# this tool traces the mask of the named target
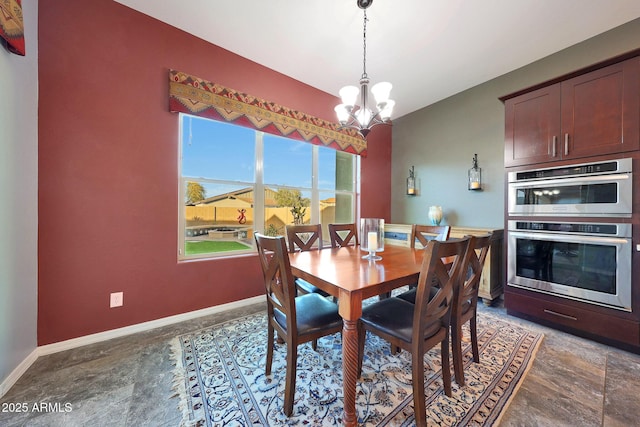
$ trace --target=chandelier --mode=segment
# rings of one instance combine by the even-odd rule
[[[390,93],[392,86],[390,82],[379,82],[372,87],[371,91],[375,98],[377,113],[373,112],[368,103],[368,88],[370,81],[366,71],[366,28],[367,20],[366,9],[372,4],[373,0],[357,0],[357,6],[364,10],[363,37],[363,72],[359,82],[361,87],[351,86],[345,86],[339,92],[341,99],[341,103],[334,108],[341,126],[341,128],[351,128],[355,129],[365,138],[373,126],[380,124],[388,124],[395,102],[389,98]],[[356,106],[358,94],[360,94],[360,105]]]

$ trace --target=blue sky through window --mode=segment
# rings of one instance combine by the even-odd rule
[[[183,126],[182,171],[183,176],[234,181],[253,182],[255,174],[255,132],[250,129],[225,123],[188,116],[184,116]]]
[[[183,119],[182,132],[182,175],[188,177],[251,183],[255,182],[255,162],[256,130],[213,120],[184,115]],[[304,142],[264,133],[264,185],[277,185],[302,188],[312,188],[312,145]],[[319,146],[319,188],[325,190],[335,190],[336,180],[336,150]],[[230,187],[217,184],[205,184],[206,198],[229,191]]]

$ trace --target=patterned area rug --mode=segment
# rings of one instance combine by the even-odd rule
[[[295,399],[293,415],[288,419],[282,412],[286,362],[286,345],[276,344],[271,376],[266,377],[264,371],[266,352],[266,313],[259,313],[178,337],[172,342],[176,364],[175,386],[181,399],[184,426],[326,426],[342,424],[342,386],[341,335],[337,334],[319,340],[317,353],[308,343],[299,346]],[[481,363],[473,363],[470,342],[463,343],[466,385],[462,387],[452,380],[453,394],[449,399],[444,393],[442,384],[439,347],[430,351],[424,361],[428,426],[489,426],[495,424],[520,384],[533,360],[543,337],[520,326],[481,312],[477,320]],[[359,424],[367,426],[414,426],[410,356],[403,351],[396,355],[390,354],[390,344],[373,335],[367,335],[362,377],[357,383],[357,408]]]

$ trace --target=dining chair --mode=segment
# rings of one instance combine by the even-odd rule
[[[358,369],[361,374],[366,334],[367,330],[390,342],[392,346],[396,346],[410,352],[412,361],[412,377],[415,418],[417,426],[426,426],[426,413],[424,387],[424,353],[439,343],[441,348],[441,367],[445,394],[450,397],[452,393],[449,354],[450,321],[454,284],[460,278],[466,253],[473,237],[445,241],[432,240],[427,243],[419,275],[416,304],[395,297],[384,299],[363,308],[361,317],[358,323],[359,347],[358,352],[359,362]],[[453,259],[452,265],[448,268],[443,258]],[[435,290],[432,298],[431,291]]]
[[[451,228],[450,226],[430,225],[425,225],[413,224],[412,227],[410,239],[410,247],[415,249],[416,239],[424,248],[429,240],[434,240],[444,241],[449,239]]]
[[[268,331],[266,364],[265,371],[266,375],[270,375],[272,366],[275,331],[287,345],[285,390],[283,411],[288,416],[292,415],[295,390],[297,355],[297,346],[306,342],[314,341],[324,336],[342,332],[342,320],[338,313],[337,305],[325,298],[315,293],[296,296],[296,287],[292,273],[284,236],[270,237],[255,232],[254,237],[263,274],[267,303]]]
[[[289,252],[293,253],[299,251],[319,250],[323,248],[322,228],[321,224],[309,225],[287,225],[286,230]],[[296,284],[299,291],[303,293],[316,293],[325,297],[329,294],[308,282],[300,278],[296,278]]]
[[[353,245],[357,246],[358,244],[357,228],[355,223],[345,224],[329,224],[328,227],[331,245],[332,248],[344,247],[345,246]]]
[[[479,286],[485,262],[492,240],[492,232],[484,235],[475,237],[470,244],[463,265],[463,270],[461,279],[454,288],[454,292],[451,319],[451,341],[453,357],[455,380],[461,387],[465,384],[463,359],[462,354],[462,327],[465,323],[469,322],[473,359],[475,363],[480,363],[477,335],[477,307]]]
[[[445,241],[449,239],[451,226],[427,225],[412,224],[410,239],[410,247],[415,249],[416,239],[425,248],[429,240]],[[409,285],[409,290],[399,295],[402,298],[412,302],[415,300],[416,289],[416,284]],[[391,293],[387,293],[382,297],[389,297]]]

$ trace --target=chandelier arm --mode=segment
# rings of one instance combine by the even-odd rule
[[[338,130],[346,128],[351,128],[355,129],[359,131],[363,129],[369,129],[379,124],[390,124],[390,119],[382,119],[378,113],[374,114],[366,125],[361,124],[358,119],[358,118],[354,112],[349,112],[349,121],[339,127]],[[354,111],[357,113],[358,110]]]
[[[335,130],[351,129],[355,130],[366,139],[366,134],[368,134],[371,128],[372,128],[380,124],[389,125],[392,123],[384,121],[386,122],[380,122],[374,123],[370,126],[367,128],[363,128],[360,126],[356,124],[351,124],[351,122],[340,126]]]
[[[368,127],[370,128],[379,124],[389,124],[389,121],[387,120],[382,119],[379,115],[380,114],[375,114],[371,119],[369,124]]]

